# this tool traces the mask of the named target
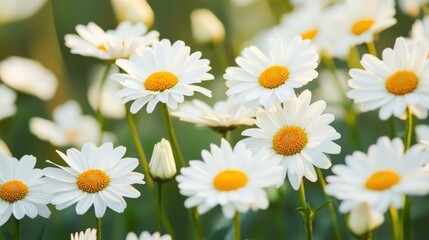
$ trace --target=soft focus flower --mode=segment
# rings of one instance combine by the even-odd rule
[[[193,37],[196,42],[201,44],[205,44],[209,43],[218,44],[223,42],[225,37],[225,29],[221,21],[208,9],[196,9],[191,12],[190,17]]]
[[[380,119],[385,120],[393,115],[400,118],[404,118],[407,108],[420,119],[426,118],[428,114],[429,90],[429,61],[427,58],[428,49],[429,45],[407,41],[403,37],[397,38],[393,49],[389,48],[385,49],[382,54],[382,60],[369,54],[365,54],[362,58],[361,63],[364,69],[351,69],[349,73],[352,78],[348,83],[352,89],[348,92],[347,96],[353,99],[355,103],[362,103],[362,112],[366,112],[380,107],[379,115]]]
[[[72,233],[71,236],[71,240],[96,240],[96,234],[97,230],[96,229],[92,229],[88,228],[85,232],[77,232],[73,235]]]
[[[12,0],[14,1],[6,0],[0,0],[0,23],[4,23],[22,20],[32,16],[48,1],[46,0],[30,0],[32,1],[24,0]]]
[[[244,102],[245,107],[255,107],[262,104],[266,109],[276,104],[288,101],[295,96],[294,88],[299,88],[316,78],[318,74],[315,70],[317,66],[318,55],[315,50],[314,46],[310,46],[310,40],[302,40],[300,36],[296,36],[287,46],[279,37],[270,41],[270,50],[268,55],[264,54],[257,48],[253,46],[247,48],[243,50],[240,57],[235,59],[239,67],[228,67],[224,76],[228,88],[227,95],[235,98],[239,102]]]
[[[211,107],[202,101],[195,99],[190,102],[186,102],[180,105],[179,108],[171,113],[172,116],[179,117],[181,121],[193,123],[199,126],[206,126],[211,127],[217,131],[222,132],[232,130],[242,125],[253,125],[255,121],[253,110],[244,107],[243,105],[232,98],[228,98],[227,100],[216,102],[213,107]]]
[[[13,156],[12,155],[6,143],[1,139],[0,140],[0,153],[4,153],[9,156]]]
[[[277,163],[283,164],[283,180],[287,176],[293,188],[297,190],[301,183],[303,175],[312,182],[317,181],[317,176],[314,166],[319,168],[326,169],[330,167],[331,163],[325,154],[339,154],[341,147],[332,141],[340,138],[340,134],[332,127],[329,124],[335,120],[333,114],[322,114],[326,106],[325,101],[318,101],[310,104],[311,98],[311,92],[307,90],[294,99],[281,105],[277,105],[272,108],[267,110],[259,109],[256,115],[256,124],[259,128],[253,128],[243,131],[242,135],[250,137],[242,140],[245,145],[255,153],[266,149],[269,153],[268,158]]]
[[[419,15],[421,7],[429,2],[428,0],[398,0],[399,6],[403,13],[416,17]]]
[[[423,19],[419,20],[416,20],[412,26],[411,32],[410,34],[411,40],[418,41],[423,43],[429,46],[429,18],[428,16],[424,16]]]
[[[0,120],[7,118],[14,115],[16,111],[16,109],[15,102],[17,97],[15,92],[6,86],[7,85],[0,84]]]
[[[417,125],[415,128],[416,136],[419,143],[423,144],[427,147],[429,147],[429,125],[424,125],[420,124],[422,125]]]
[[[88,99],[91,106],[94,110],[98,109],[98,105],[99,97],[101,97],[101,111],[104,116],[112,118],[125,118],[125,109],[124,105],[121,100],[115,97],[116,92],[122,87],[116,81],[112,81],[109,79],[105,79],[103,87],[101,90],[101,96],[99,96],[100,92],[100,85],[103,80],[103,76],[107,66],[102,67],[98,65],[91,70],[93,70],[90,75],[91,82],[88,91]],[[116,65],[112,65],[110,70],[108,76],[119,72]]]
[[[158,231],[152,234],[148,233],[150,232],[144,231],[140,234],[139,238],[135,233],[132,232],[128,233],[126,237],[126,240],[170,240],[172,239],[170,235],[166,234],[161,236],[161,235]]]
[[[167,104],[167,106],[173,109],[177,109],[177,104],[184,102],[184,96],[192,96],[195,92],[199,92],[207,96],[211,97],[211,92],[204,88],[193,84],[215,78],[207,72],[212,68],[209,65],[209,60],[201,59],[201,52],[197,52],[190,54],[190,48],[186,46],[183,41],[177,41],[172,44],[169,40],[164,39],[157,43],[153,44],[152,48],[144,48],[141,54],[132,56],[129,60],[121,59],[117,60],[116,64],[126,72],[126,74],[115,74],[110,77],[118,82],[125,87],[117,93],[117,96],[123,98],[124,103],[134,101],[131,105],[130,111],[134,113],[138,112],[143,106],[147,104],[147,112],[151,113],[159,102]]]
[[[50,216],[50,211],[46,205],[50,202],[51,197],[43,191],[46,183],[41,169],[35,169],[36,159],[34,156],[28,155],[23,156],[19,161],[15,158],[6,156],[6,153],[0,152],[0,226],[7,222],[12,214],[16,219],[20,220],[26,215],[31,218],[34,218],[38,215],[47,218]]]
[[[377,212],[384,213],[391,205],[397,209],[402,208],[404,201],[403,195],[426,195],[429,191],[429,170],[421,168],[429,161],[429,152],[421,145],[414,145],[404,153],[404,146],[402,140],[398,138],[390,140],[386,137],[380,137],[376,144],[369,147],[367,154],[357,151],[346,157],[346,165],[341,164],[333,166],[332,170],[335,175],[326,177],[328,184],[325,189],[327,193],[334,196],[342,201],[339,208],[341,212],[348,212],[361,203],[366,203]]]
[[[155,144],[152,155],[149,165],[149,171],[153,179],[161,181],[173,178],[176,173],[176,168],[175,161],[170,143],[169,141],[163,138],[160,142]]]
[[[112,143],[106,143],[98,147],[91,143],[85,143],[80,151],[73,148],[67,150],[67,155],[56,151],[67,164],[67,168],[50,162],[59,168],[48,167],[43,170],[49,181],[46,190],[54,196],[51,201],[59,211],[76,203],[76,213],[80,215],[84,214],[94,204],[95,215],[98,219],[104,216],[107,207],[118,213],[122,213],[126,207],[126,203],[123,197],[136,198],[140,196],[140,192],[135,189],[131,184],[143,184],[144,175],[137,172],[132,172],[138,165],[138,159],[134,158],[123,158],[126,148],[121,146],[114,148]]]
[[[219,147],[211,143],[211,151],[202,150],[202,155],[203,161],[194,160],[189,162],[190,167],[181,168],[181,175],[176,177],[181,194],[188,197],[185,202],[185,207],[189,208],[196,207],[201,214],[220,204],[222,211],[226,218],[232,218],[236,211],[243,213],[249,210],[266,209],[269,203],[264,188],[271,186],[277,185],[281,182],[282,172],[282,168],[276,162],[268,160],[266,153],[263,150],[256,155],[252,155],[251,151],[245,148],[244,144],[239,143],[232,149],[229,143],[223,138]]]
[[[378,212],[373,209],[366,203],[360,203],[353,208],[350,213],[348,219],[348,225],[354,234],[360,236],[368,232],[372,231],[381,225],[384,221],[384,215]]]
[[[29,59],[15,56],[11,56],[0,62],[0,79],[7,85],[15,90],[36,96],[43,100],[50,100],[54,95],[57,89],[58,81],[52,72],[44,67],[39,62]]]
[[[148,27],[152,26],[154,19],[154,13],[152,9],[146,0],[111,0],[114,12],[119,22],[128,21],[133,22],[137,22],[141,21]]]
[[[53,121],[46,120],[38,117],[34,117],[30,119],[30,131],[40,139],[48,141],[55,146],[75,146],[80,147],[86,142],[97,142],[100,132],[99,126],[95,118],[89,115],[82,115],[82,111],[78,103],[73,100],[69,100],[69,101],[55,108],[53,112]]]
[[[93,22],[90,22],[87,26],[81,25],[76,25],[76,30],[79,35],[73,34],[69,34],[65,36],[66,46],[71,48],[71,53],[98,58],[104,60],[113,60],[121,58],[128,58],[136,52],[137,48],[149,46],[158,41],[159,33],[156,31],[147,32],[147,27],[141,23],[137,23],[133,24],[127,21],[119,24],[115,30],[109,30],[106,32]]]

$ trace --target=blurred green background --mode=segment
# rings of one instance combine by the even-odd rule
[[[25,20],[0,25],[0,61],[11,55],[21,56],[37,60],[54,72],[60,83],[55,97],[50,102],[44,102],[37,98],[20,93],[17,102],[18,112],[13,117],[0,121],[0,132],[15,157],[19,158],[26,154],[32,154],[38,158],[37,167],[43,168],[47,159],[62,163],[53,146],[37,138],[29,132],[29,119],[34,116],[51,119],[52,109],[69,99],[76,99],[81,105],[85,114],[96,115],[87,102],[88,70],[100,60],[71,54],[68,48],[64,46],[64,35],[75,32],[75,25],[94,22],[104,29],[114,29],[117,24],[110,1],[104,0],[51,0],[33,16]],[[234,65],[234,58],[239,55],[245,41],[261,30],[277,24],[281,15],[291,10],[291,5],[286,0],[258,0],[249,5],[240,7],[233,5],[229,0],[148,0],[156,15],[152,28],[160,32],[162,38],[167,38],[172,41],[183,40],[191,47],[192,51],[203,51],[203,57],[211,60],[212,72],[216,79],[204,85],[213,91],[213,99],[197,97],[210,102],[225,98],[225,85],[222,77],[226,66]],[[272,201],[268,210],[248,213],[243,216],[242,227],[242,237],[249,239],[305,239],[304,226],[296,209],[299,205],[298,194],[286,183],[281,189],[269,191]],[[126,232],[156,231],[156,207],[146,185],[136,186],[143,195],[138,199],[127,199],[128,207],[122,215],[108,209],[103,221],[103,239],[125,239]],[[27,218],[23,220],[23,239],[36,239],[44,226],[43,239],[68,239],[70,233],[96,227],[95,219],[92,209],[84,216],[77,216],[73,207],[60,212],[51,207],[52,214],[50,220],[39,217],[34,220]],[[189,14],[194,8],[209,8],[222,21],[226,29],[226,39],[221,47],[227,59],[222,61],[213,46],[197,44],[192,38]],[[174,119],[174,124],[185,159],[200,159],[200,151],[209,147],[210,143],[219,144],[221,136],[206,128],[198,128]],[[165,185],[165,204],[166,212],[174,228],[177,239],[194,239],[190,218],[183,204],[184,198],[178,194],[176,183],[173,181]],[[141,110],[136,116],[141,138],[148,158],[149,158],[154,144],[167,135],[160,112],[157,108],[151,115]],[[224,218],[217,207],[201,217],[206,239],[232,239],[232,223]],[[379,120],[376,112],[360,114],[358,127],[363,139],[364,151],[381,136],[388,135],[388,124]],[[415,239],[425,239],[429,218],[428,197],[413,198],[413,229]],[[397,36],[408,36],[413,19],[397,11],[398,24],[381,34],[376,44],[379,51],[386,47],[392,47]],[[127,156],[138,157],[125,120],[107,120],[107,129],[115,133],[118,139],[115,145],[127,146]],[[333,235],[328,210],[323,208],[314,221],[314,239],[331,239]],[[339,142],[342,147],[342,153],[332,157],[333,164],[342,163],[345,155],[350,154],[355,150],[350,143],[348,131],[343,120],[339,118],[332,124],[343,135]],[[308,200],[313,208],[325,203],[319,184],[306,181]],[[15,221],[12,217],[8,223],[0,227],[0,239],[12,239]],[[376,239],[390,239],[389,217],[376,235]],[[344,216],[339,215],[346,239],[351,239],[352,235],[346,231]],[[313,89],[324,83],[316,80],[306,87]],[[405,122],[396,120],[397,129],[403,132]],[[239,128],[232,136],[233,141],[238,141],[241,137]],[[325,175],[331,172],[325,171]]]

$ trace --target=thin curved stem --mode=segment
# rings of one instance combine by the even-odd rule
[[[234,217],[234,240],[240,240],[241,231],[240,226],[240,213],[237,211],[236,210]]]
[[[406,133],[404,141],[405,147],[404,146],[404,151],[407,151],[411,145],[412,138],[413,126],[413,119],[411,111],[409,108],[407,108],[406,113],[407,118],[406,119]]]
[[[162,230],[162,207],[162,183],[160,182],[158,182],[158,205],[157,222],[157,229],[160,234]]]
[[[16,219],[15,232],[16,238],[14,239],[21,240],[22,238],[22,225],[21,220]]]
[[[163,114],[163,116],[166,122],[166,125],[169,136],[173,146],[173,151],[175,156],[177,160],[176,164],[179,166],[179,169],[185,166],[185,162],[178,143],[174,130],[171,117],[169,113],[169,112],[168,108],[166,104],[162,104]]]
[[[196,239],[201,240],[203,240],[203,234],[199,219],[199,213],[198,213],[196,208],[195,207],[190,209],[190,213],[192,218],[195,230],[196,235]]]
[[[367,45],[368,53],[372,55],[377,57],[377,51],[375,45],[373,41],[369,42],[367,42],[366,45]]]
[[[99,124],[99,130],[98,143],[101,144],[102,142],[102,136],[104,128],[104,118],[102,110],[102,97],[103,89],[109,75],[110,69],[111,71],[112,64],[108,63],[103,74],[98,90],[97,100],[96,105],[96,112],[97,120]]]
[[[303,217],[305,225],[305,229],[307,238],[307,240],[312,240],[312,221],[311,210],[306,200],[304,184],[304,182],[302,182],[300,186],[299,193],[301,204],[302,206],[301,213]]]
[[[97,238],[95,239],[100,240],[102,239],[102,218],[97,218],[97,229],[96,236]]]
[[[397,211],[394,207],[390,207],[389,210],[390,215],[392,224],[392,229],[393,239],[396,240],[402,240],[401,227],[399,223],[399,219]]]

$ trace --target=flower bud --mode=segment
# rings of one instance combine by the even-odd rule
[[[192,32],[194,39],[197,43],[204,44],[210,43],[217,44],[223,42],[225,37],[225,30],[223,25],[219,19],[208,9],[195,9],[191,14],[191,22]]]
[[[149,171],[153,179],[157,181],[169,180],[169,179],[173,178],[176,173],[176,167],[174,158],[171,146],[169,141],[163,138],[159,143],[155,144],[151,159],[149,165]]]
[[[368,232],[372,231],[379,226],[384,222],[384,215],[374,210],[366,203],[361,203],[352,209],[349,216],[348,221],[348,225],[352,232],[359,236],[360,236]]]
[[[112,0],[112,5],[118,22],[128,21],[135,22],[143,22],[146,26],[150,27],[153,23],[154,19],[154,13],[152,9],[146,0]]]

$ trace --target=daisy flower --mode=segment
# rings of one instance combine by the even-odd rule
[[[6,0],[0,0],[0,23],[4,23],[22,20],[30,17],[40,10],[48,0],[35,0],[31,1],[23,0],[16,0],[12,1]]]
[[[281,182],[282,172],[282,168],[277,163],[268,160],[266,153],[262,151],[255,155],[252,155],[251,151],[245,148],[243,144],[239,143],[232,149],[229,143],[223,138],[219,147],[211,143],[211,151],[202,150],[202,155],[203,161],[194,160],[189,162],[190,167],[182,168],[181,175],[176,177],[181,194],[188,197],[185,201],[185,207],[189,208],[196,207],[200,213],[204,213],[218,205],[222,206],[222,211],[225,217],[232,218],[236,211],[243,213],[249,210],[266,209],[269,203],[264,188],[277,185]]]
[[[427,117],[427,113],[429,98],[429,62],[427,59],[428,45],[407,41],[403,37],[397,38],[393,49],[388,48],[383,51],[381,60],[374,56],[367,54],[362,57],[361,63],[364,69],[351,69],[349,73],[352,78],[348,83],[352,89],[346,95],[353,99],[355,103],[362,103],[362,112],[366,112],[380,107],[379,115],[380,119],[385,120],[393,115],[400,118],[405,117],[406,109],[409,108],[413,114],[422,119]]]
[[[169,234],[161,235],[158,231],[152,234],[148,233],[150,232],[144,231],[139,235],[141,236],[138,236],[134,233],[132,232],[128,233],[126,237],[126,240],[170,240],[172,239],[170,235]]]
[[[10,150],[5,142],[1,139],[0,140],[0,153],[4,153],[9,156],[12,156],[11,152],[10,151]]]
[[[232,98],[225,100],[216,102],[213,107],[211,107],[202,101],[194,99],[192,102],[186,102],[180,105],[178,109],[172,112],[171,115],[177,117],[182,121],[193,123],[199,126],[208,126],[220,132],[232,130],[241,125],[253,125],[255,121],[253,110],[247,108]]]
[[[0,78],[5,84],[14,89],[37,97],[46,101],[52,99],[57,89],[58,81],[53,73],[38,62],[30,59],[16,56],[11,56],[0,62]]]
[[[30,131],[40,139],[49,141],[53,146],[81,146],[86,142],[97,142],[100,133],[98,124],[95,118],[89,115],[82,115],[82,111],[80,106],[75,100],[69,100],[69,101],[55,108],[53,112],[53,121],[46,120],[38,117],[34,117],[30,119]]]
[[[91,143],[84,144],[81,151],[73,148],[67,150],[67,155],[57,151],[57,152],[68,165],[67,167],[60,166],[49,161],[51,163],[59,167],[57,168],[49,167],[44,169],[44,172],[49,181],[47,191],[53,195],[51,203],[55,205],[58,210],[64,209],[76,203],[76,212],[80,215],[84,214],[93,204],[95,211],[95,216],[99,218],[103,217],[107,207],[118,213],[122,213],[126,207],[126,203],[123,197],[136,198],[140,196],[140,192],[135,189],[131,184],[143,184],[144,175],[136,172],[132,172],[138,165],[138,159],[134,158],[123,158],[126,148],[121,146],[113,149],[113,144],[109,142],[97,147]]]
[[[45,187],[46,182],[41,169],[34,168],[36,163],[36,157],[29,155],[25,155],[19,160],[13,157],[9,157],[6,153],[0,152],[0,226],[7,222],[12,215],[19,220],[26,216],[33,218],[39,215],[47,219],[50,215],[50,211],[46,205],[50,202],[51,196],[43,191]]]
[[[426,195],[429,191],[429,172],[421,167],[429,161],[429,152],[420,144],[414,145],[404,153],[404,146],[402,140],[398,138],[390,140],[386,137],[380,137],[376,144],[369,147],[367,154],[359,151],[354,152],[352,155],[346,156],[345,165],[336,165],[331,169],[335,175],[326,177],[328,184],[324,190],[328,193],[343,201],[340,205],[340,212],[348,212],[359,204],[366,202],[377,211],[383,213],[391,206],[398,208],[402,208],[404,201],[403,195]]]
[[[418,20],[416,20],[412,26],[411,32],[410,35],[411,40],[413,40],[421,42],[427,45],[429,45],[429,17],[427,16],[426,16],[422,18],[424,19]]]
[[[208,9],[204,8],[195,9],[190,13],[191,26],[192,34],[195,41],[200,44],[219,44],[223,42],[225,38],[225,30],[224,26],[221,21],[217,18],[215,14]]]
[[[124,88],[117,93],[117,96],[123,98],[124,103],[135,100],[131,105],[130,111],[134,113],[138,112],[143,106],[147,104],[147,112],[152,113],[159,101],[168,105],[167,106],[173,109],[177,109],[177,104],[184,102],[184,96],[192,96],[195,91],[211,97],[211,91],[193,84],[208,80],[212,80],[214,77],[207,73],[211,68],[209,65],[209,60],[201,59],[201,52],[197,52],[190,54],[190,48],[186,46],[183,41],[177,41],[172,44],[169,40],[165,39],[155,44],[150,48],[145,48],[137,55],[133,55],[129,60],[123,59],[116,60],[116,64],[126,72],[126,74],[113,74],[111,78],[119,82]]]
[[[366,233],[373,231],[378,227],[384,223],[384,216],[382,213],[378,212],[373,209],[366,203],[360,203],[353,208],[350,212],[348,219],[347,224],[354,234],[360,236]]]
[[[422,125],[417,125],[415,128],[415,130],[418,142],[426,146],[427,147],[429,147],[429,125],[424,125],[420,124]]]
[[[154,19],[154,13],[152,9],[146,0],[111,0],[112,6],[118,22],[129,21],[134,22],[138,22],[142,21],[145,25],[149,27],[153,25]]]
[[[2,84],[0,84],[0,120],[7,118],[14,115],[16,111],[16,109],[15,102],[17,97],[15,92],[6,86]]]
[[[106,32],[93,22],[90,22],[87,26],[81,25],[76,25],[76,30],[79,35],[73,34],[69,34],[65,36],[65,43],[67,47],[71,48],[71,53],[98,58],[104,60],[113,60],[121,58],[129,58],[131,54],[135,53],[137,48],[142,47],[146,47],[158,41],[159,33],[156,31],[152,31],[146,34],[147,30],[147,27],[141,23],[133,24],[127,21],[119,24],[119,26],[114,30],[109,30]]]
[[[428,3],[429,3],[429,0],[398,0],[399,6],[402,12],[403,12],[414,17],[418,17],[419,14],[422,6]]]
[[[97,230],[96,229],[92,229],[88,228],[85,232],[77,232],[73,235],[72,233],[71,236],[71,240],[96,240],[96,234]]]
[[[238,102],[244,102],[245,107],[255,107],[259,105],[269,108],[275,104],[285,102],[291,99],[295,96],[294,88],[299,88],[316,78],[318,74],[315,70],[317,66],[318,55],[315,50],[314,46],[310,46],[310,40],[302,40],[300,36],[296,36],[287,46],[280,38],[270,40],[269,45],[270,50],[268,56],[253,46],[247,48],[243,50],[240,57],[235,59],[239,67],[228,67],[224,76],[228,87],[227,94],[229,96],[235,97]]]
[[[250,137],[242,140],[245,145],[254,152],[258,152],[262,150],[267,150],[269,154],[268,158],[283,165],[283,180],[287,176],[292,186],[295,190],[299,189],[303,176],[314,183],[318,179],[314,167],[325,169],[330,167],[331,163],[325,154],[339,154],[341,147],[332,141],[340,138],[340,134],[332,127],[329,124],[335,120],[333,114],[322,114],[326,106],[325,102],[321,100],[310,104],[311,98],[311,92],[307,90],[294,99],[281,105],[277,105],[268,110],[260,109],[256,115],[256,124],[259,128],[253,128],[243,131],[242,135]]]

